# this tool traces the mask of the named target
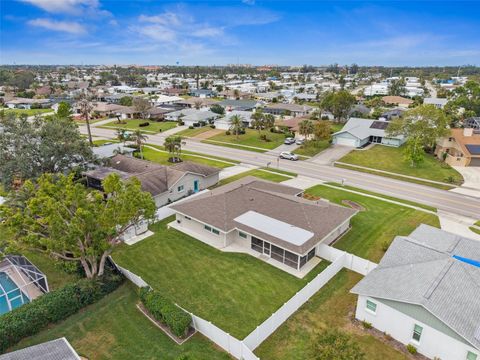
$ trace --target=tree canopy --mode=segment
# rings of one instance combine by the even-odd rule
[[[25,248],[39,251],[67,261],[80,262],[88,278],[94,278],[103,274],[106,259],[120,242],[120,237],[129,229],[143,220],[147,221],[153,218],[156,209],[154,201],[150,193],[142,191],[140,182],[135,178],[123,182],[117,174],[110,174],[102,183],[105,194],[100,191],[87,188],[82,184],[74,181],[73,175],[43,174],[36,183],[28,179],[18,191],[10,192],[4,205],[0,206],[0,218],[4,219],[4,226],[13,234],[9,245],[14,248]]]
[[[356,101],[355,97],[347,91],[344,90],[336,92],[330,92],[325,95],[320,104],[320,106],[323,110],[330,111],[334,116],[336,121],[345,121],[352,108]]]
[[[92,152],[88,145],[82,137],[75,123],[68,119],[53,117],[46,119],[38,117],[29,122],[25,116],[18,118],[10,114],[0,120],[0,124],[3,128],[3,132],[0,132],[0,171],[2,183],[8,187],[15,180],[23,181],[29,179],[34,179],[45,173],[68,172],[75,169],[82,169],[89,162],[94,160]]]

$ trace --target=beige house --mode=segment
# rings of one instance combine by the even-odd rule
[[[471,128],[466,128],[462,129],[452,129],[449,137],[442,138],[437,141],[437,145],[435,151],[435,155],[440,159],[444,160],[447,164],[453,166],[480,166],[480,132],[477,131]]]
[[[169,207],[176,212],[176,220],[168,225],[216,248],[226,251],[247,253],[301,278],[317,265],[320,260],[316,256],[318,244],[331,244],[349,229],[350,219],[356,214],[356,210],[323,201],[311,201],[300,197],[303,190],[251,177],[247,177]]]

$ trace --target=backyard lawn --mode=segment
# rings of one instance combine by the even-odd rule
[[[239,174],[222,179],[216,186],[216,187],[227,184],[247,176],[253,176],[261,179],[270,181],[275,182],[282,182],[291,179],[291,177],[286,176],[280,173],[271,173],[276,171],[269,169],[269,172],[260,170],[261,169],[254,169],[256,170],[251,170],[243,172]]]
[[[231,359],[227,354],[201,335],[197,334],[180,346],[175,343],[145,317],[135,306],[139,300],[133,285],[126,283],[119,288],[98,302],[82,310],[78,313],[32,337],[26,339],[19,343],[16,348],[22,348],[61,337],[66,337],[79,354],[90,359],[101,360],[159,359],[179,359],[183,355],[183,359],[200,359],[204,360]]]
[[[155,289],[160,291],[181,306],[201,317],[210,321],[239,339],[244,338],[290,298],[309,281],[330,263],[323,261],[303,279],[299,279],[258,259],[246,254],[222,252],[176,230],[166,228],[167,223],[173,221],[175,217],[171,217],[154,225],[150,228],[156,234],[132,246],[123,245],[112,254],[115,262],[140,276]]]
[[[167,121],[156,121],[145,119],[147,120],[137,119],[129,119],[127,120],[122,120],[127,123],[119,123],[115,120],[104,125],[98,127],[113,128],[120,128],[128,130],[134,131],[139,129],[146,132],[155,133],[168,130],[173,128],[177,126],[177,122]],[[149,122],[149,126],[141,127],[138,125],[145,122]]]
[[[377,262],[383,257],[384,252],[382,248],[385,244],[390,244],[396,235],[409,235],[416,227],[422,223],[438,227],[440,227],[438,217],[432,214],[360,195],[347,192],[340,189],[334,189],[319,185],[306,190],[306,193],[324,198],[341,205],[342,200],[349,200],[357,203],[364,207],[366,211],[360,211],[351,220],[351,229],[341,238],[333,246],[372,261]]]
[[[356,327],[352,326],[351,319],[356,303],[356,296],[348,291],[361,279],[361,275],[344,269],[340,271],[337,275],[318,292],[278,329],[255,350],[255,354],[263,360],[298,360],[311,359],[312,355],[309,351],[309,346],[314,340],[314,334],[330,328],[335,328],[350,334],[354,341],[358,343],[361,349],[365,354],[365,359],[372,360],[401,360],[410,358],[371,335]]]
[[[189,161],[211,166],[219,168],[223,168],[230,167],[235,165],[235,163],[218,160],[214,160],[205,158],[198,156],[193,155],[186,153],[182,153],[181,158],[185,161]],[[153,149],[144,146],[143,151],[144,159],[155,162],[165,165],[171,165],[173,164],[167,161],[170,156],[168,152],[161,151],[157,151]],[[205,156],[209,158],[211,156]]]
[[[267,150],[273,149],[284,143],[285,135],[282,133],[272,133],[268,131],[261,132],[267,136],[268,141],[262,140],[259,135],[258,131],[251,129],[245,129],[246,133],[237,137],[233,134],[229,135],[226,135],[225,132],[214,136],[204,141],[206,142],[213,141],[220,142],[224,142],[228,143],[227,145],[219,143],[215,143],[216,145],[227,146],[230,144],[242,149],[249,150],[253,150],[246,147],[246,146],[255,147]]]
[[[464,182],[462,175],[448,165],[441,162],[430,154],[426,154],[423,162],[416,167],[411,167],[410,162],[404,158],[403,147],[397,148],[377,145],[368,150],[358,151],[353,151],[340,159],[339,162],[368,167],[374,169],[392,172],[394,173],[422,178],[430,180],[455,184],[459,185]],[[362,171],[360,168],[354,170]],[[403,180],[410,181],[404,177]],[[375,173],[381,175],[381,173]]]

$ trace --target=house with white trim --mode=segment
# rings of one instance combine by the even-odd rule
[[[301,197],[302,190],[292,187],[258,179],[254,177],[246,177],[239,180],[169,206],[176,214],[176,219],[170,226],[218,249],[227,251],[247,253],[298,277],[303,277],[319,263],[317,247],[321,244],[331,244],[349,229],[351,218],[356,214],[356,210],[324,201],[311,201]]]
[[[373,327],[391,336],[402,344],[414,346],[418,352],[431,359],[466,360],[480,360],[480,242],[422,224],[407,237],[397,236],[377,267],[358,283],[350,292],[358,295],[357,307],[355,317],[359,320],[371,323]]]

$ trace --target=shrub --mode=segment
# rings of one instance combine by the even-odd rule
[[[189,129],[194,129],[194,127],[195,126],[191,125],[190,124]]]
[[[362,321],[362,324],[365,329],[370,329],[372,328],[372,324],[366,321]]]
[[[139,127],[146,127],[150,125],[151,124],[147,121],[148,122],[143,122],[139,124]]]
[[[231,133],[228,129],[225,133],[227,136],[231,135]]]
[[[172,333],[179,337],[185,336],[192,321],[191,316],[158,292],[143,287],[140,291],[139,295],[142,302],[145,307],[155,319],[163,323],[168,326]]]
[[[417,348],[414,346],[410,344],[409,343],[406,347],[407,351],[411,354],[415,355],[417,352]]]
[[[60,321],[74,314],[82,308],[95,302],[118,287],[124,279],[120,276],[115,274],[110,273],[105,275],[100,279],[94,280],[82,279],[75,283],[69,284],[57,290],[52,291],[0,317],[0,354],[24,338],[35,334],[50,324]]]
[[[212,125],[211,123],[210,128],[215,129],[216,127],[213,123]]]

